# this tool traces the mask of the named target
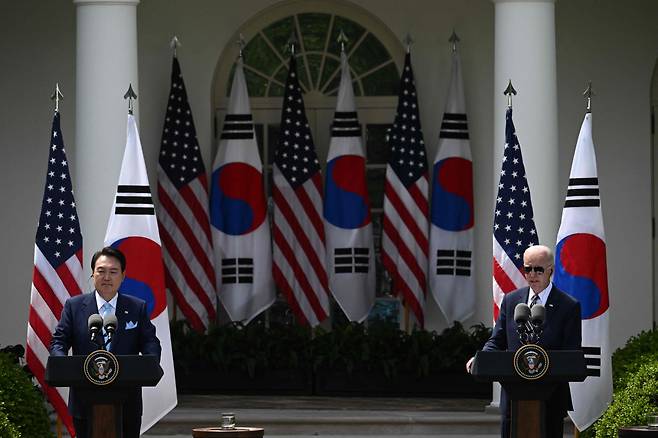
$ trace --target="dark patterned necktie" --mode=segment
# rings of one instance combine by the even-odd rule
[[[535,293],[530,303],[530,306],[528,307],[532,308],[535,305],[540,302],[539,295]]]

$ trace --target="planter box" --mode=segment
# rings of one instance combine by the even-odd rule
[[[275,394],[288,395],[312,395],[312,377],[310,373],[302,370],[270,370],[266,372],[259,372],[252,378],[246,372],[238,371],[221,371],[204,364],[199,364],[187,372],[177,366],[176,371],[176,376],[178,392],[183,393],[206,394],[211,393],[234,394],[260,394],[271,395]]]
[[[469,398],[492,398],[492,385],[488,383],[476,382],[469,374],[439,374],[421,377],[403,375],[387,378],[383,373],[360,371],[356,371],[351,374],[329,370],[319,370],[315,375],[315,381],[314,394],[332,396],[383,396],[406,397]]]

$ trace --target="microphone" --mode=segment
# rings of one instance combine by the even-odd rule
[[[532,326],[533,334],[533,342],[537,343],[543,331],[543,325],[545,320],[545,316],[546,312],[545,307],[541,304],[536,304],[531,308],[531,312],[530,321]]]
[[[107,334],[107,344],[110,343],[118,325],[118,321],[116,316],[112,314],[107,314],[104,319],[104,328]]]
[[[101,330],[103,326],[103,321],[102,317],[98,314],[91,314],[88,319],[88,328],[90,335],[90,340],[93,342],[98,342],[96,338],[98,334]]]
[[[514,314],[514,320],[517,325],[517,331],[522,344],[526,344],[528,341],[528,331],[526,325],[527,324],[531,314],[531,311],[528,305],[524,303],[520,303],[515,307]]]

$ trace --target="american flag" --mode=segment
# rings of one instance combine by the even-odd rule
[[[297,73],[296,61],[293,54],[290,59],[289,72],[286,84],[280,128],[280,136],[275,152],[273,175],[274,184],[273,191],[274,208],[273,221],[273,275],[277,286],[286,295],[288,302],[300,322],[316,326],[329,315],[329,302],[328,279],[325,267],[325,238],[322,214],[322,180],[320,168],[306,115]]]
[[[45,368],[48,357],[52,334],[60,317],[65,302],[68,298],[80,294],[83,286],[82,277],[82,236],[80,230],[60,125],[60,113],[56,112],[53,120],[47,174],[41,212],[35,242],[34,265],[27,332],[27,364],[45,391],[48,399],[55,409],[71,435],[75,436],[71,417],[67,408],[68,388],[55,388],[44,384]]]
[[[428,258],[428,168],[425,147],[421,127],[415,86],[409,53],[407,53],[401,80],[400,91],[396,116],[388,140],[390,148],[386,172],[382,245],[382,257],[384,266],[393,277],[393,290],[402,294],[406,303],[411,309],[420,325],[424,325],[424,311]]]
[[[505,294],[527,285],[525,278],[522,273],[523,261],[523,254],[526,248],[539,243],[533,216],[530,192],[528,185],[519,142],[516,135],[512,117],[512,109],[508,107],[506,115],[505,143],[502,161],[502,166],[495,205],[493,232],[493,282],[494,320],[498,318],[499,307]]]
[[[171,75],[171,86],[162,137],[158,171],[158,207],[157,214],[164,261],[166,286],[175,299],[176,303],[192,327],[202,333],[216,317],[215,277],[211,234],[209,223],[207,177],[199,147],[192,116],[178,60],[174,56]]]

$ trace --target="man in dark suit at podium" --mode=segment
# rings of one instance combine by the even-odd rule
[[[551,279],[554,269],[553,262],[554,258],[551,249],[542,245],[528,247],[524,253],[524,274],[529,286],[506,294],[501,304],[498,318],[490,338],[483,347],[482,351],[515,351],[522,346],[514,319],[514,309],[520,303],[525,303],[531,307],[538,303],[544,305],[546,312],[543,331],[538,344],[547,350],[581,350],[581,311],[579,302],[553,285]],[[564,418],[569,410],[573,409],[570,391],[568,382],[560,385],[546,402],[546,438],[563,437]],[[501,393],[500,405],[501,413],[501,437],[506,438],[510,436],[510,402],[504,389]],[[473,358],[466,364],[469,372]]]
[[[151,354],[160,357],[161,349],[155,327],[150,321],[145,302],[135,297],[117,292],[125,276],[126,262],[125,255],[117,249],[110,247],[105,247],[93,255],[91,262],[92,273],[95,289],[94,293],[78,295],[67,300],[59,322],[53,335],[49,353],[54,356],[66,356],[71,347],[73,355],[87,355],[100,347],[89,339],[88,318],[95,313],[104,316],[114,314],[118,321],[116,332],[106,348],[116,355],[137,354]],[[128,394],[128,401],[124,403],[122,413],[124,438],[138,438],[141,424],[142,405],[141,388],[136,388],[133,394]],[[78,438],[88,438],[90,422],[87,416],[86,408],[76,395],[75,390],[70,389],[68,409],[71,413]]]

